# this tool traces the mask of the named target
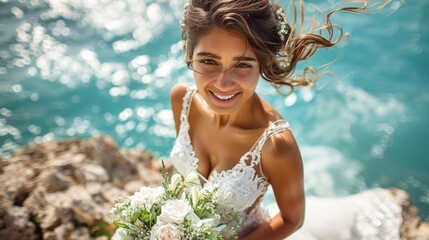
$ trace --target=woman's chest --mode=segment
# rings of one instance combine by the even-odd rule
[[[244,133],[235,129],[215,129],[208,127],[199,127],[195,126],[189,133],[195,155],[198,160],[198,172],[208,178],[211,176],[214,171],[219,172],[226,171],[234,168],[245,154],[251,150],[258,137],[254,134],[250,132]]]

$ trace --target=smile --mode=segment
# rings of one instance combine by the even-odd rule
[[[228,100],[234,97],[236,94],[228,95],[224,96],[226,95],[219,95],[215,93],[213,93],[214,96],[221,100]]]
[[[235,93],[226,95],[222,94],[218,94],[213,92],[214,91],[209,91],[212,97],[219,102],[225,103],[229,103],[230,102],[235,101],[235,100],[240,94],[240,92]]]

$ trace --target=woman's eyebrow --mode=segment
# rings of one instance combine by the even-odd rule
[[[213,53],[207,52],[199,52],[198,51],[197,56],[208,57],[210,57],[221,60],[220,59],[222,58],[220,56]],[[245,56],[237,56],[239,57],[234,57],[233,60],[238,61],[252,61],[256,62],[257,60],[256,58]]]
[[[252,61],[256,62],[257,60],[255,58],[246,56],[242,56],[238,57],[234,57],[234,59],[232,60],[239,61]]]
[[[217,59],[219,59],[220,61],[221,57],[213,53],[207,52],[199,52],[198,51],[197,56],[210,57]]]

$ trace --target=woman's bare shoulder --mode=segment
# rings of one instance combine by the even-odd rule
[[[192,84],[188,83],[177,83],[171,88],[170,93],[170,99],[175,102],[179,101],[182,102],[183,100],[183,96],[185,95],[187,88]]]
[[[276,178],[290,171],[294,172],[302,170],[302,161],[301,156],[298,145],[293,135],[292,131],[288,129],[281,132],[275,134],[268,139],[265,145],[262,153],[263,157],[263,168],[268,178]]]

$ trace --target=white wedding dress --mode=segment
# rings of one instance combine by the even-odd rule
[[[368,240],[394,240],[399,239],[399,231],[402,220],[400,207],[396,204],[392,196],[385,189],[373,189],[354,195],[337,198],[320,198],[310,197],[306,199],[306,213],[303,227],[286,239],[325,240],[353,240],[357,239]],[[231,205],[236,209],[244,213],[244,221],[239,231],[242,235],[250,232],[263,222],[269,221],[271,217],[278,213],[277,204],[271,204],[263,207],[262,200],[270,185],[264,177],[257,174],[255,168],[260,167],[261,151],[264,144],[272,135],[282,131],[290,131],[288,123],[284,119],[273,123],[267,128],[252,148],[242,156],[238,164],[228,171],[214,172],[209,180],[204,179],[209,183],[218,187],[221,200]],[[185,94],[180,119],[180,126],[177,138],[170,155],[170,161],[178,172],[184,176],[193,171],[200,175],[197,170],[198,160],[195,155],[189,135],[189,129],[188,114],[193,94],[196,90],[195,86],[190,86]]]

